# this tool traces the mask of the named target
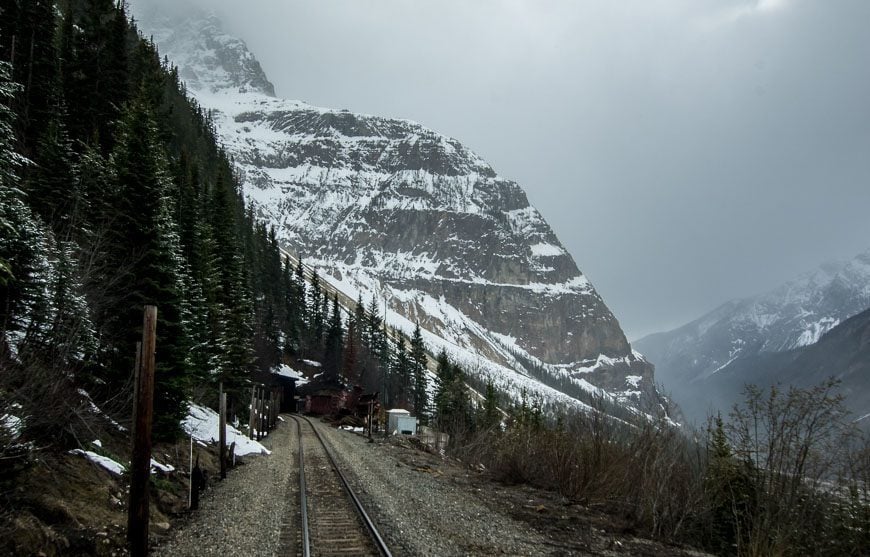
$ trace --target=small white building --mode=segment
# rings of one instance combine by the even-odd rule
[[[417,431],[417,419],[413,416],[411,416],[409,411],[401,409],[393,409],[387,411],[387,430],[388,434],[416,435]]]

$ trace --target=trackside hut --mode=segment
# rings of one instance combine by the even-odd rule
[[[416,435],[417,431],[417,421],[416,417],[410,415],[409,411],[402,409],[393,409],[387,411],[387,432],[391,434]]]

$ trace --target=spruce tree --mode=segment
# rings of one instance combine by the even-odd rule
[[[498,426],[501,420],[499,409],[499,398],[494,386],[492,380],[487,380],[484,403],[481,411],[480,422],[480,426],[484,429],[489,429]]]
[[[186,356],[189,345],[182,321],[181,264],[180,242],[171,213],[171,182],[168,171],[168,162],[158,137],[150,106],[144,96],[139,96],[130,103],[120,124],[119,138],[111,159],[117,185],[112,200],[114,221],[110,254],[118,269],[128,269],[117,284],[116,294],[119,301],[110,322],[114,323],[115,339],[113,367],[120,380],[132,369],[134,345],[140,334],[143,305],[152,304],[158,307],[158,344],[160,353],[155,383],[155,433],[168,437],[175,434],[186,409],[185,392],[187,377]]]
[[[428,360],[426,354],[426,350],[419,323],[417,323],[411,340],[410,361],[413,384],[413,401],[415,413],[422,423],[428,423],[428,416],[429,412],[428,405],[427,368]]]
[[[389,403],[392,406],[407,407],[413,398],[413,394],[411,386],[412,375],[411,363],[403,334],[396,335],[395,350],[393,357],[392,364],[389,371],[388,383]]]
[[[353,317],[348,323],[342,362],[341,368],[341,372],[344,378],[351,384],[356,384],[359,382],[358,355],[360,343],[357,324],[357,320]]]
[[[325,330],[325,321],[322,306],[322,295],[319,276],[315,268],[312,273],[307,311],[309,319],[309,331],[308,348],[315,353],[321,353],[323,338]]]
[[[62,115],[58,114],[52,117],[40,135],[37,154],[32,170],[28,176],[26,188],[29,204],[60,238],[70,237],[74,227],[79,227],[79,222],[88,211],[85,205],[86,199],[82,191],[71,142],[67,133]]]
[[[70,113],[72,136],[85,142],[95,141],[106,155],[113,149],[117,123],[120,119],[122,110],[130,96],[130,84],[128,62],[128,30],[123,5],[117,6],[113,0],[87,0],[81,3],[81,14],[76,20],[82,32],[74,33],[75,55],[70,68],[63,73],[71,77],[66,94],[70,106],[76,106]]]
[[[20,188],[20,170],[27,161],[14,150],[12,129],[15,119],[11,106],[18,86],[11,79],[11,66],[5,62],[0,62],[0,232],[0,315],[0,350],[6,351],[6,344],[20,341],[25,335],[30,324],[37,318],[36,314],[46,291],[47,271],[45,233],[24,200],[24,195]]]
[[[47,123],[53,118],[60,99],[60,80],[56,42],[57,20],[53,0],[29,0],[24,2],[16,2],[8,18],[4,12],[0,27],[5,57],[13,66],[13,79],[20,84],[16,97],[16,104],[19,151],[30,159],[36,155],[41,133],[47,128]]]
[[[323,356],[322,368],[327,379],[336,383],[340,382],[340,375],[342,359],[342,323],[337,295],[333,296],[332,313],[327,331]]]

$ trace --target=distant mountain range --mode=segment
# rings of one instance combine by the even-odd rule
[[[410,121],[352,113],[276,98],[271,84],[244,42],[222,31],[218,19],[176,6],[174,14],[161,9],[137,14],[140,26],[179,69],[179,74],[199,103],[211,111],[220,137],[243,175],[244,193],[261,218],[275,225],[280,243],[318,269],[346,295],[387,304],[389,323],[409,331],[418,321],[431,348],[446,350],[480,382],[492,380],[497,388],[519,399],[523,390],[556,404],[582,406],[580,399],[598,395],[643,411],[660,411],[662,401],[654,386],[653,367],[629,345],[621,326],[519,185],[499,175],[489,164],[458,141]]]
[[[866,333],[870,315],[861,312],[870,308],[870,250],[846,262],[828,264],[760,296],[729,302],[689,324],[668,332],[652,334],[634,343],[655,364],[658,379],[681,406],[688,417],[700,421],[714,408],[728,409],[738,398],[745,383],[769,385],[779,382],[809,386],[832,376],[844,379],[843,392],[852,408],[861,415],[870,411],[870,377],[867,373]]]

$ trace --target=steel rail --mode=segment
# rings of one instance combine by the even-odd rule
[[[350,485],[346,477],[339,466],[333,452],[312,422],[305,416],[300,419],[308,423],[324,450],[333,468],[354,505],[354,508],[358,514],[377,549],[383,557],[392,557],[390,550],[374,523],[365,510],[362,503]],[[299,417],[294,416],[299,433],[300,455],[300,465],[301,499],[303,503],[303,552],[306,557],[310,554],[307,518],[303,465],[302,460],[302,443],[301,422]]]
[[[299,449],[298,453],[299,465],[300,499],[301,512],[302,544],[302,549],[303,557],[310,557],[310,538],[307,505],[306,487],[304,465],[304,453],[301,424],[298,420],[293,420],[296,421],[299,443]]]

